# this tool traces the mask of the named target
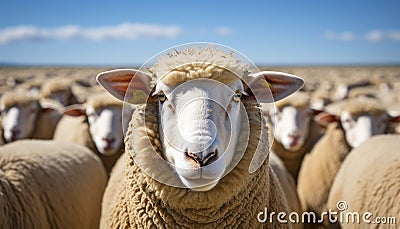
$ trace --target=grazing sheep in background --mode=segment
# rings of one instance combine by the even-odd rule
[[[97,154],[103,162],[108,172],[110,172],[114,164],[123,152],[123,145],[122,102],[114,98],[107,93],[91,94],[85,106],[79,105],[66,108],[65,115],[60,121],[55,131],[54,139],[73,142],[87,147]],[[133,111],[130,112],[124,120],[124,121],[128,120],[129,121]]]
[[[352,149],[357,147],[374,135],[385,133],[389,121],[398,121],[398,118],[391,118],[387,115],[386,111],[376,100],[370,99],[350,99],[332,104],[326,107],[325,111],[318,115],[316,118],[319,122],[327,127],[326,133],[316,144],[310,153],[305,156],[299,173],[298,184],[298,191],[300,199],[305,210],[310,210],[319,213],[324,211],[330,188],[337,173],[343,161]]]
[[[348,206],[344,214],[348,211],[361,213],[370,212],[375,216],[370,218],[371,223],[374,223],[374,217],[380,216],[381,217],[394,217],[398,220],[400,216],[400,136],[396,135],[382,135],[375,136],[368,140],[359,147],[351,151],[349,155],[344,161],[335,179],[330,192],[327,206],[331,209],[337,211],[337,203],[344,200]],[[374,228],[387,228],[394,225],[385,224],[367,224],[360,219],[361,224],[353,223],[346,224],[346,223],[341,224],[341,228],[365,228],[374,225]]]
[[[313,112],[314,112],[310,107],[310,96],[306,93],[302,92],[298,92],[274,104],[276,108],[272,107],[269,111],[269,117],[275,129],[275,140],[273,143],[271,150],[280,157],[296,183],[301,163],[305,154],[311,151],[312,148],[321,136],[321,132],[320,128],[316,122],[312,120]]]
[[[15,92],[8,92],[2,95],[0,102],[0,107],[2,119],[2,123],[1,127],[3,132],[3,136],[6,142],[14,141],[20,139],[32,138],[37,139],[51,139],[53,136],[55,128],[62,115],[62,106],[52,101],[43,101],[40,103],[37,97],[28,94],[28,92],[19,91]]]
[[[40,98],[43,99],[52,99],[57,101],[64,106],[72,105],[73,104],[77,103],[77,100],[72,92],[71,87],[73,82],[67,79],[59,78],[52,78],[54,79],[46,80],[41,88],[40,93]]]
[[[99,159],[92,154],[87,148],[78,145],[46,140],[21,140],[0,147],[0,224],[2,228],[98,228],[101,206],[101,202],[107,179],[105,171]]]
[[[204,49],[197,47],[171,53],[160,59],[152,68],[153,76],[141,71],[130,69],[103,72],[97,76],[98,82],[117,98],[123,100],[126,94],[127,100],[134,104],[146,104],[137,107],[132,118],[125,140],[126,153],[117,164],[120,168],[115,168],[116,174],[112,173],[103,201],[102,215],[101,228],[142,227],[196,227],[209,228],[236,227],[249,228],[263,225],[257,220],[257,214],[266,207],[270,210],[287,211],[287,202],[279,183],[268,164],[268,157],[255,172],[250,174],[253,156],[258,157],[256,152],[268,152],[267,129],[258,104],[254,99],[255,92],[260,102],[273,102],[273,97],[262,91],[270,87],[276,100],[282,99],[300,88],[303,83],[301,79],[284,73],[270,72],[248,73],[246,68],[231,54],[209,47]],[[267,227],[286,228],[291,225],[267,222]],[[244,86],[238,75],[245,81],[252,91]],[[153,97],[146,103],[147,96]],[[167,179],[162,182],[156,181],[163,178]],[[110,200],[112,194],[108,192],[113,192],[115,196]],[[127,87],[132,80],[131,88]],[[152,93],[152,87],[156,83]]]

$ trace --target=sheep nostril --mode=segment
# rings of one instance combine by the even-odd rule
[[[113,138],[103,138],[102,140],[106,142],[108,144],[106,145],[111,145],[115,140],[114,136]]]
[[[208,165],[212,163],[216,160],[218,155],[218,151],[216,149],[215,151],[208,154],[204,157],[203,162],[203,166],[204,166]]]
[[[201,167],[206,166],[212,163],[217,159],[218,152],[216,149],[214,152],[208,153],[205,157],[201,157],[201,153],[185,152],[186,157],[190,158],[193,162],[195,162],[197,167]]]
[[[14,138],[19,135],[21,131],[18,129],[13,129],[12,131],[11,129],[12,138]]]

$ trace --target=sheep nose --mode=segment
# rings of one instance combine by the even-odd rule
[[[208,165],[212,163],[217,159],[218,153],[217,149],[212,152],[206,153],[199,152],[201,153],[187,152],[185,152],[186,157],[192,160],[196,165],[196,167],[203,167]]]
[[[106,142],[109,147],[115,140],[115,138],[113,137],[109,138],[102,138],[102,140]]]
[[[289,133],[288,136],[290,138],[294,140],[298,140],[300,138],[300,134],[296,131],[296,132]]]

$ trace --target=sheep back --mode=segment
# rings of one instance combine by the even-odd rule
[[[87,148],[73,144],[68,144],[54,141],[36,140],[20,140],[0,147],[0,226],[7,228],[97,228],[100,216],[102,194],[106,184],[106,174],[99,160]]]
[[[334,122],[328,126],[325,134],[316,144],[310,153],[306,154],[300,169],[298,180],[298,193],[304,210],[309,211],[314,211],[318,213],[322,212],[325,208],[326,202],[328,198],[329,191],[342,162],[346,157],[351,149],[346,142],[344,133],[339,123]]]
[[[346,201],[348,206],[348,211],[361,213],[370,212],[375,216],[400,218],[400,144],[400,136],[392,135],[379,135],[373,137],[357,148],[353,150],[343,163],[336,177],[329,196],[328,207],[333,210],[337,210],[336,205],[338,201]],[[343,224],[342,228],[366,228],[367,224]],[[378,226],[375,228],[386,228],[390,225],[380,224],[382,225],[373,224],[369,224]]]

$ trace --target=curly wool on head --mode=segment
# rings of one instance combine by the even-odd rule
[[[6,93],[1,96],[0,103],[3,108],[7,108],[15,106],[24,106],[22,107],[29,105],[36,103],[37,103],[39,107],[39,101],[38,97],[31,95],[27,92],[26,93],[20,92],[11,91]]]
[[[300,92],[300,91],[291,95],[286,98],[275,103],[275,107],[279,109],[284,107],[287,106],[292,106],[299,109],[301,108],[305,108],[309,107],[310,103],[310,96],[305,92]]]
[[[121,107],[122,109],[123,104],[121,101],[109,95],[108,93],[103,92],[101,93],[97,93],[90,96],[87,101],[87,105],[92,107],[95,109],[106,107]]]
[[[326,109],[329,113],[334,114],[340,116],[343,111],[347,111],[349,114],[353,116],[357,116],[363,114],[369,114],[375,116],[381,115],[387,112],[384,106],[380,104],[378,100],[377,99],[367,98],[351,98],[353,99],[349,99],[334,103],[327,106]]]
[[[248,74],[249,65],[244,63],[235,57],[234,52],[227,53],[219,49],[215,49],[212,45],[205,48],[198,46],[192,48],[187,48],[181,51],[176,50],[173,52],[160,57],[157,63],[152,66],[149,70],[157,80],[161,80],[169,85],[176,85],[192,79],[205,78],[213,79],[224,83],[228,83],[236,80],[238,76],[242,77]]]

